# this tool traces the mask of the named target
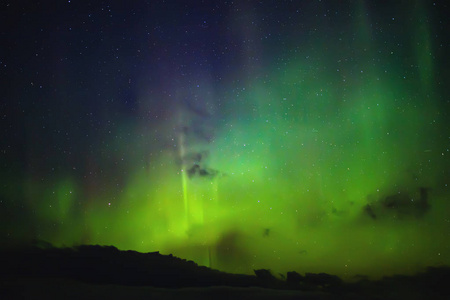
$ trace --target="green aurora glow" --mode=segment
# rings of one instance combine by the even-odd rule
[[[441,94],[436,79],[435,45],[431,43],[431,29],[421,22],[414,27],[409,49],[397,47],[394,42],[383,43],[371,32],[369,15],[361,4],[354,24],[348,24],[354,31],[343,39],[318,33],[300,49],[292,47],[283,58],[286,64],[267,64],[243,61],[247,71],[224,78],[224,88],[213,82],[208,74],[199,75],[200,87],[196,90],[212,118],[204,120],[178,102],[177,98],[192,93],[183,89],[173,90],[166,109],[162,109],[157,124],[144,121],[153,99],[161,96],[141,87],[139,123],[123,123],[98,148],[98,155],[86,158],[93,172],[81,175],[75,170],[42,178],[4,179],[9,188],[2,191],[4,199],[22,194],[31,213],[33,232],[10,221],[3,232],[14,232],[16,236],[40,238],[59,246],[83,243],[113,245],[121,249],[168,253],[225,271],[251,273],[253,269],[266,268],[278,274],[293,270],[300,272],[326,272],[349,278],[357,274],[379,276],[398,273],[411,274],[426,266],[450,263],[448,180],[449,161],[447,125],[442,115]],[[188,169],[193,163],[185,157],[204,152],[199,166],[219,172],[213,176],[187,176]],[[382,206],[387,196],[406,195],[411,202],[398,209]],[[430,209],[424,213],[414,206],[421,200],[420,188],[427,188]],[[212,136],[208,141],[184,130],[198,127]],[[248,50],[264,56],[271,55],[262,41],[260,46]],[[425,12],[417,7],[410,13],[417,18],[424,17]],[[126,136],[122,142],[111,136]],[[367,205],[371,206],[371,214],[367,213]],[[226,99],[218,105],[217,98]]]

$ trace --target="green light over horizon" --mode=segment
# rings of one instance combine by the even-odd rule
[[[58,245],[69,245],[82,243],[111,245],[143,252],[160,251],[229,272],[252,273],[254,269],[267,268],[275,273],[298,272],[326,272],[349,278],[360,273],[376,277],[398,273],[409,274],[431,265],[450,264],[448,174],[450,167],[448,138],[438,103],[441,96],[435,91],[430,30],[425,24],[417,25],[413,59],[405,63],[401,54],[391,44],[385,45],[373,41],[368,20],[362,17],[357,21],[354,39],[349,38],[341,43],[351,43],[355,53],[339,52],[339,40],[310,39],[303,53],[293,51],[286,65],[264,68],[264,75],[256,74],[227,88],[223,102],[215,107],[216,122],[208,121],[213,130],[212,141],[191,141],[191,137],[180,129],[199,121],[181,106],[174,109],[156,131],[145,123],[131,128],[137,144],[116,145],[126,155],[126,174],[117,186],[114,173],[99,175],[112,180],[107,187],[77,183],[72,177],[51,179],[44,183],[31,179],[25,185],[27,198],[36,218],[35,236]],[[198,164],[219,172],[210,176],[187,176],[187,170],[197,162],[185,162],[185,156],[196,153],[206,153]],[[200,91],[212,103],[216,103],[213,95],[214,85],[207,83]],[[164,131],[172,135],[167,144],[157,140],[157,135]],[[143,138],[156,142],[147,150],[140,145]],[[421,187],[427,190],[428,211],[420,203],[424,201]],[[145,162],[131,150],[150,156]],[[398,199],[392,206],[385,199]],[[36,195],[44,201],[33,202]],[[358,7],[364,17],[364,7]]]
[[[406,84],[378,81],[376,73],[362,85],[347,91],[346,101],[339,107],[329,107],[334,95],[326,86],[321,90],[320,82],[296,88],[288,82],[272,82],[270,86],[256,83],[246,93],[246,100],[255,104],[247,119],[232,119],[218,131],[212,143],[203,145],[209,151],[208,165],[224,174],[211,178],[186,178],[177,161],[178,151],[162,150],[147,169],[136,165],[130,172],[123,192],[114,196],[104,196],[104,201],[90,201],[94,205],[85,209],[80,218],[58,213],[70,226],[56,240],[52,229],[42,233],[42,237],[57,244],[86,243],[114,245],[121,249],[169,253],[226,271],[251,273],[253,269],[266,268],[282,273],[292,270],[308,272],[327,272],[349,277],[358,274],[379,275],[414,272],[427,265],[448,264],[449,250],[445,232],[448,207],[442,186],[437,185],[448,155],[437,141],[435,129],[427,116],[435,114],[431,105],[418,109],[407,103],[399,103],[400,96],[412,98]],[[382,207],[380,203],[387,196],[404,193],[418,201],[420,187],[430,188],[431,210],[422,218]],[[69,187],[63,182],[57,196],[62,209],[66,211]],[[287,78],[295,78],[303,65],[299,64],[287,70]],[[378,218],[374,219],[365,214],[364,207],[371,203]],[[304,106],[299,99],[311,98]],[[268,99],[253,98],[264,94]],[[51,209],[40,209],[50,213]]]

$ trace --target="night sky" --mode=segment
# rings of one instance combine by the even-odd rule
[[[374,276],[415,273],[426,266],[450,265],[450,133],[448,1],[71,1],[3,1],[0,8],[0,238],[1,242],[43,240],[58,246],[98,244],[144,252],[159,251],[229,272],[251,273],[253,269],[264,268],[277,272],[326,272],[349,278],[359,273]]]

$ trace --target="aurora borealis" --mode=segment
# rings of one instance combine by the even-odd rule
[[[2,241],[46,240],[55,245],[101,244],[144,252],[159,251],[229,272],[248,273],[260,268],[270,269],[276,274],[294,270],[298,272],[326,272],[349,278],[360,273],[375,276],[415,273],[425,267],[450,264],[450,153],[448,43],[448,4],[443,1],[396,1],[389,4],[375,1],[145,1],[126,5],[117,1],[64,1],[48,4],[38,2],[2,4],[0,71],[2,90],[0,109],[1,130],[0,149],[0,232]]]

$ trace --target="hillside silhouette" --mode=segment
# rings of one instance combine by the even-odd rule
[[[279,277],[274,276],[269,270],[255,270],[255,275],[230,274],[198,265],[194,262],[168,255],[163,255],[157,252],[141,253],[134,251],[121,251],[112,246],[85,245],[69,248],[56,248],[45,242],[39,242],[29,246],[20,246],[6,248],[0,251],[1,275],[1,299],[31,298],[44,296],[59,297],[63,295],[68,299],[83,297],[82,291],[93,290],[102,291],[114,299],[122,297],[126,288],[128,295],[162,297],[190,299],[183,296],[187,293],[196,299],[226,293],[232,298],[253,297],[268,299],[328,299],[338,297],[348,299],[446,299],[446,285],[450,280],[450,267],[428,268],[425,272],[412,276],[397,275],[372,282],[363,276],[353,282],[345,282],[337,276],[324,273],[306,273],[302,275],[293,271]]]

